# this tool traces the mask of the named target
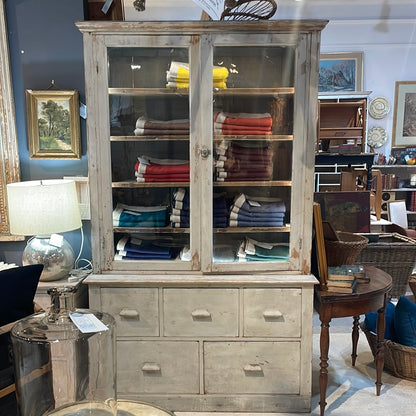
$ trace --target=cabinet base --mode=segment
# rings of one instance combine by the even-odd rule
[[[154,405],[175,412],[246,412],[279,413],[287,412],[300,413],[309,413],[311,409],[311,396],[285,395],[175,395],[124,395],[118,392],[118,398],[129,400],[137,400]]]

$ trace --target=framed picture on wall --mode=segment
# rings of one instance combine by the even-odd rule
[[[31,159],[80,159],[81,155],[81,146],[79,112],[79,95],[77,90],[26,90],[26,101],[29,155]]]
[[[340,53],[320,53],[319,78],[319,92],[340,92],[363,91],[363,52],[342,52]]]
[[[395,95],[393,121],[392,147],[397,147],[416,146],[416,81],[396,81],[395,86]]]

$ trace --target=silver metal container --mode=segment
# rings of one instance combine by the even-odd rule
[[[73,296],[74,288],[65,287],[60,289],[54,288],[47,291],[51,296],[51,307],[49,312],[36,314],[21,320],[12,328],[11,335],[14,359],[17,398],[20,416],[41,416],[47,414],[57,408],[78,403],[84,403],[86,409],[92,409],[97,403],[108,413],[82,413],[82,415],[116,415],[116,384],[115,321],[111,315],[87,309],[74,309],[73,304]]]

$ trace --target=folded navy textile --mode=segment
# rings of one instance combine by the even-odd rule
[[[283,220],[274,220],[276,221],[268,220],[270,221],[265,220],[253,221],[254,220],[249,221],[241,220],[230,220],[229,226],[232,227],[262,227],[260,226],[267,227],[279,227],[283,226]]]
[[[130,253],[147,254],[170,254],[170,248],[166,247],[158,246],[149,241],[128,237],[122,237],[117,244],[117,250],[122,251],[126,251]]]
[[[237,197],[236,197],[232,206],[232,211],[237,212],[244,211],[248,213],[281,213],[286,211],[285,204],[282,200],[277,198],[255,197],[251,197],[241,194]]]
[[[261,213],[247,213],[244,211],[240,211],[237,213],[233,211],[231,211],[230,215],[230,219],[235,220],[255,221],[274,220],[280,220],[284,218],[285,217],[285,213],[271,213],[267,214]]]

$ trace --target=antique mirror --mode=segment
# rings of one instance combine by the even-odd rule
[[[4,0],[0,0],[0,241],[14,241],[23,240],[24,238],[20,236],[12,236],[10,233],[9,222],[7,210],[6,185],[8,183],[20,181],[20,170],[15,118],[15,114],[13,92],[10,70],[9,52],[8,45]]]

